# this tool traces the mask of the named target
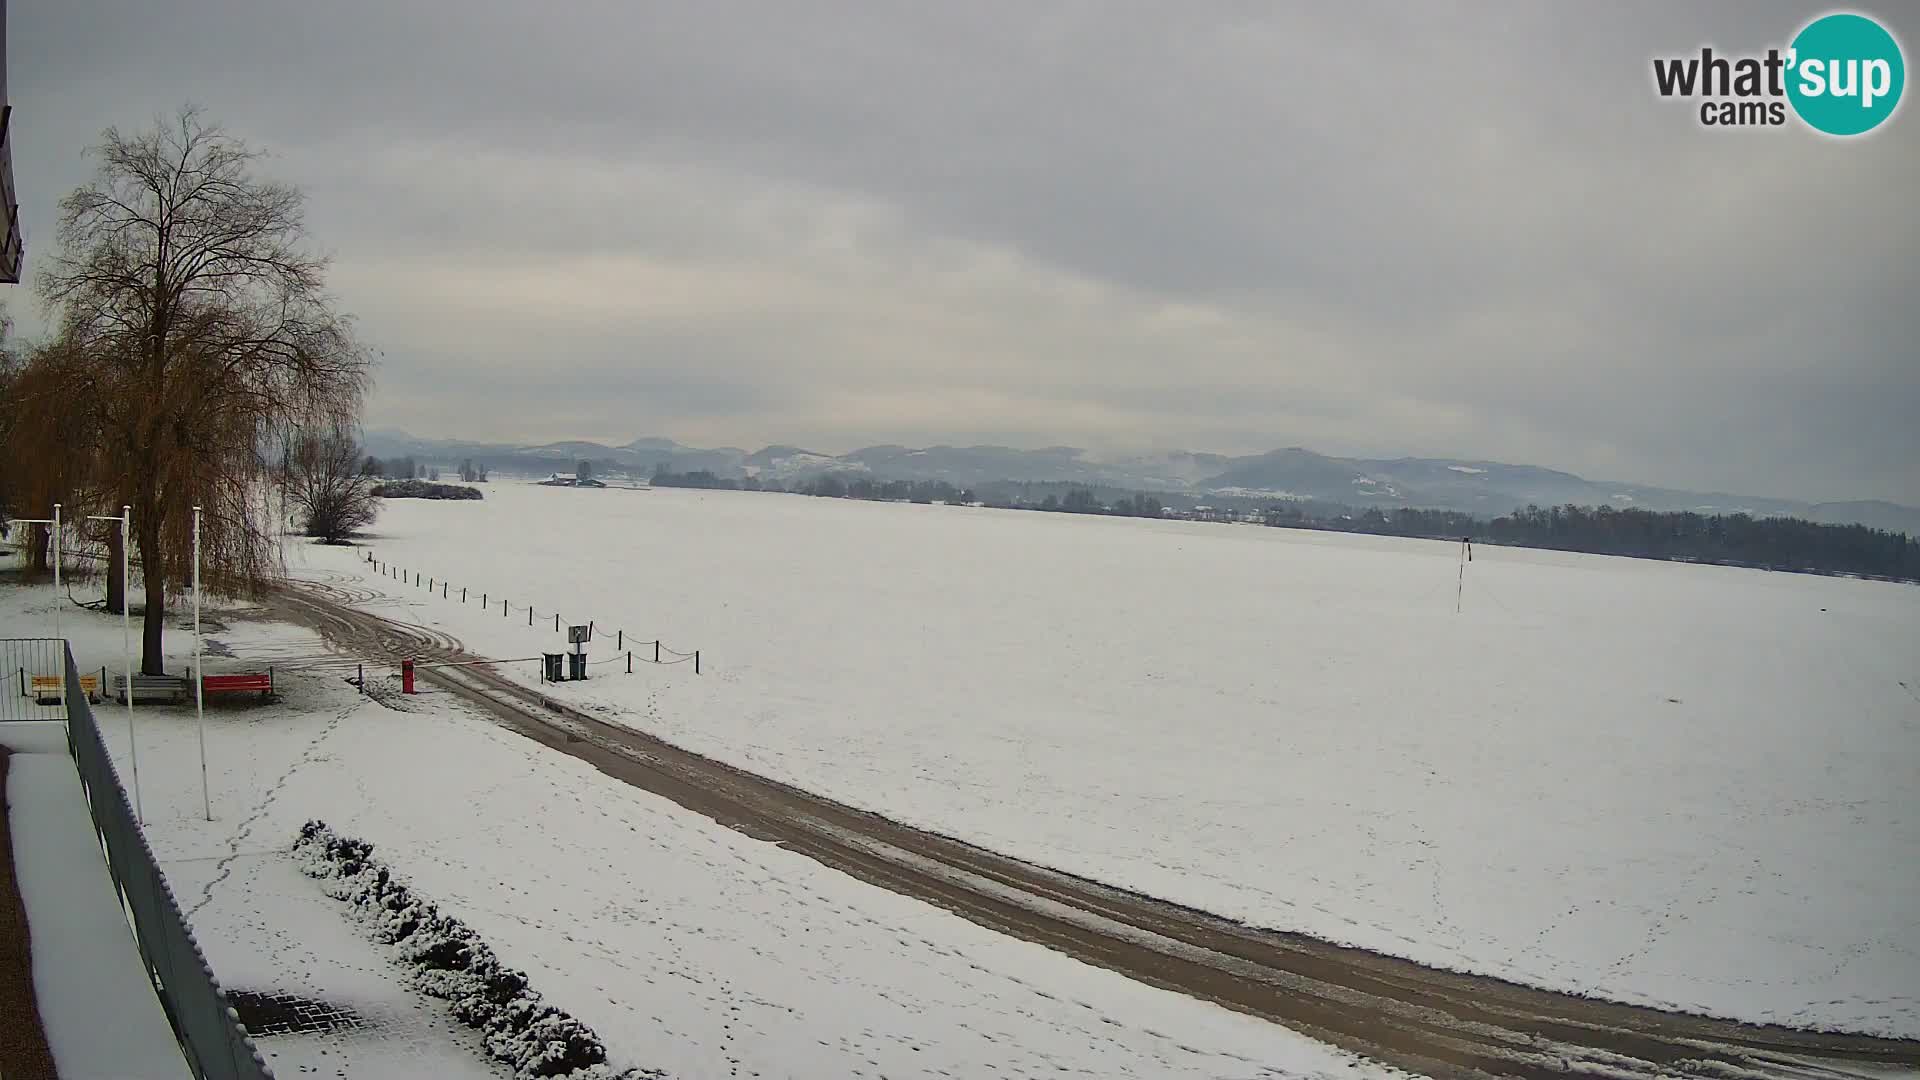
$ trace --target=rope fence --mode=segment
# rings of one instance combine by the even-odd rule
[[[490,590],[478,589],[470,585],[456,586],[447,579],[389,563],[367,552],[365,561],[376,574],[462,604],[476,604],[488,612],[497,602],[503,619],[513,618],[524,611],[529,627],[542,627],[546,621],[533,605],[515,605],[506,597],[495,598]],[[702,650],[681,651],[664,645],[659,637],[647,638],[627,633],[623,628],[599,628],[593,619],[585,623],[588,642],[613,637],[616,656],[588,662],[589,667],[624,661],[630,673],[635,663],[669,666],[691,662],[697,675],[701,672]],[[541,661],[542,657],[479,660],[465,663],[484,664]],[[555,633],[563,632],[568,624],[559,612],[549,611]],[[364,663],[336,658],[315,658],[314,666],[324,663]],[[415,664],[415,669],[456,664]],[[633,647],[629,647],[627,638],[633,638]],[[651,646],[651,656],[647,655],[647,646]]]

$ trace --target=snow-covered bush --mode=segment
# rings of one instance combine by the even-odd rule
[[[488,1054],[510,1066],[518,1079],[563,1078],[567,1080],[654,1080],[665,1074],[638,1068],[619,1070],[607,1064],[606,1047],[588,1026],[544,1001],[523,972],[506,967],[469,927],[414,894],[409,886],[372,857],[373,844],[339,835],[316,819],[303,826],[292,848],[303,872],[319,880],[325,894],[348,903],[375,939],[394,947],[395,959],[409,969],[411,982],[420,991],[447,1001],[454,1016],[482,1033]]]

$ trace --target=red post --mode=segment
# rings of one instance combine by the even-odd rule
[[[402,687],[403,693],[411,695],[416,693],[415,686],[415,662],[412,658],[402,659]]]

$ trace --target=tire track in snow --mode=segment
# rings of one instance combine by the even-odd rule
[[[1148,983],[1261,1017],[1401,1069],[1443,1077],[1513,1076],[1557,1080],[1575,1071],[1625,1080],[1687,1072],[1730,1077],[1874,1076],[1920,1067],[1920,1042],[1753,1024],[1617,1003],[1438,968],[1292,933],[1257,930],[1202,912],[1013,859],[946,837],[905,826],[679,748],[635,729],[566,705],[482,666],[425,670],[421,677],[469,702],[508,729],[737,830],[777,844],[875,885],[934,904],[978,923]],[[348,650],[399,645],[424,658],[473,660],[445,633],[386,620],[311,591],[281,595],[282,609]],[[702,983],[693,973],[669,970],[667,974]]]

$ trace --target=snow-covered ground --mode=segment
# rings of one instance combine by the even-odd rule
[[[147,832],[217,974],[230,989],[298,995],[349,1009],[363,1021],[357,1029],[259,1040],[280,1075],[493,1077],[470,1033],[449,1021],[443,1003],[414,994],[382,953],[286,854],[301,823],[315,816],[375,843],[379,854],[446,912],[465,921],[550,1000],[599,1031],[618,1065],[657,1066],[676,1078],[1057,1076],[1254,1078],[1275,1076],[1378,1077],[1385,1072],[1285,1029],[1125,979],[860,882],[783,849],[742,835],[498,728],[442,696],[362,698],[334,671],[280,669],[281,705],[208,710],[205,735],[214,821],[204,821],[193,711],[137,707],[135,725]],[[208,637],[239,657],[314,655],[321,645],[299,628],[226,618]],[[82,666],[118,665],[118,621],[69,611],[63,622]],[[50,624],[50,590],[0,586],[0,635],[34,635]],[[110,705],[97,714],[123,772],[129,767],[123,711]],[[190,651],[190,637],[170,629],[171,667]]]
[[[66,745],[64,726],[58,722],[0,723],[0,744],[11,751],[4,789],[15,876],[28,922],[34,989],[44,1033],[60,1074],[69,1077],[113,1077],[128,1080],[190,1080],[191,1074],[155,992],[100,849],[81,783]]]
[[[357,549],[291,548],[296,573],[356,575],[388,595],[377,611],[442,628],[494,657],[563,649],[551,616],[596,624],[595,660],[611,657],[611,631],[702,653],[702,669],[607,666],[555,692],[620,709],[629,722],[689,747],[988,847],[1234,917],[1530,983],[1750,1019],[1920,1036],[1920,663],[1920,591],[1910,586],[1479,546],[1456,611],[1457,548],[1447,544],[1284,530],[681,490],[588,491],[493,483],[483,502],[388,501],[370,547],[381,559],[453,582],[449,598],[370,573]]]

